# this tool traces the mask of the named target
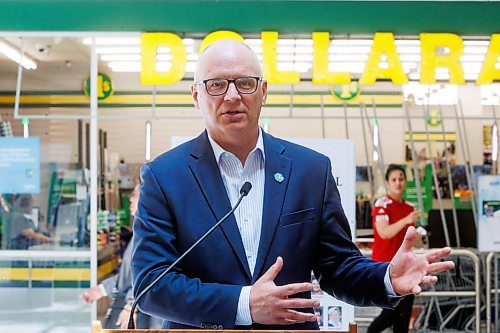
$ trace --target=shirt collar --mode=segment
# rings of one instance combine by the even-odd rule
[[[210,135],[211,134],[207,131],[209,141],[215,156],[217,162],[218,164],[223,153],[230,153],[222,148]],[[264,147],[263,143],[262,130],[259,126],[259,133],[256,145],[249,154],[249,155],[253,153],[254,151],[259,150],[261,151],[262,157],[264,161],[265,159]]]

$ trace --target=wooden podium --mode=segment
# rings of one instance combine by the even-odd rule
[[[199,330],[173,329],[159,330],[139,329],[135,330],[121,329],[103,329],[100,321],[95,321],[92,326],[92,333],[131,333],[135,332],[152,333],[213,333],[217,332],[232,333],[250,333],[254,332],[263,333],[316,333],[320,332],[351,333],[357,333],[357,323],[350,323],[348,331],[326,331],[308,330],[310,331],[302,330],[293,330],[287,331],[283,330],[277,331],[267,331],[263,330],[255,331],[229,330]]]

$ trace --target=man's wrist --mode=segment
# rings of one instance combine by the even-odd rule
[[[391,263],[388,264],[384,279],[384,283],[386,291],[389,297],[390,297],[401,296],[397,294],[393,288],[392,284],[392,280],[390,274]]]
[[[238,304],[237,313],[235,323],[235,325],[252,325],[252,320],[250,308],[250,294],[251,286],[245,286],[241,288]]]

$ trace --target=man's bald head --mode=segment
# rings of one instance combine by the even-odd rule
[[[191,91],[196,109],[201,110],[206,128],[210,136],[224,149],[236,155],[243,164],[251,150],[255,147],[259,133],[259,118],[262,107],[265,103],[267,96],[267,82],[263,79],[259,60],[253,51],[245,44],[235,40],[225,39],[213,43],[203,51],[200,56],[194,76],[195,82],[191,86]],[[209,93],[214,89],[221,89],[215,94]]]
[[[231,61],[235,64],[242,64],[250,67],[254,73],[248,73],[262,77],[262,70],[260,66],[260,62],[253,50],[245,44],[239,41],[232,39],[223,39],[215,42],[206,47],[202,52],[199,57],[194,75],[194,82],[208,78],[203,76],[210,70],[209,66],[213,66],[214,62],[220,61],[220,63],[226,62],[228,66],[232,66]]]

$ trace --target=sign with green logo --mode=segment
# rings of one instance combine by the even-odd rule
[[[110,77],[106,74],[102,73],[98,73],[97,82],[97,90],[98,100],[105,100],[111,96],[114,93],[113,84]],[[89,78],[85,80],[84,85],[84,91],[85,95],[90,96],[90,78]]]
[[[431,109],[429,112],[427,119],[427,121],[428,125],[432,126],[436,126],[440,125],[442,121],[441,112],[440,110],[436,109]]]
[[[424,207],[423,206],[424,215],[427,220],[428,216],[428,212],[433,208],[433,189],[432,166],[426,163],[423,176],[420,182],[421,190],[421,194]],[[422,209],[418,205],[418,199],[419,193],[418,193],[415,180],[411,180],[409,179],[403,196],[405,200],[415,205],[415,209]],[[411,167],[409,166],[403,165],[404,170]],[[427,221],[424,223],[427,224]]]
[[[351,82],[350,84],[338,85],[333,85],[330,90],[332,95],[337,98],[343,101],[350,101],[354,100],[359,96],[361,92],[361,88],[359,82]]]

